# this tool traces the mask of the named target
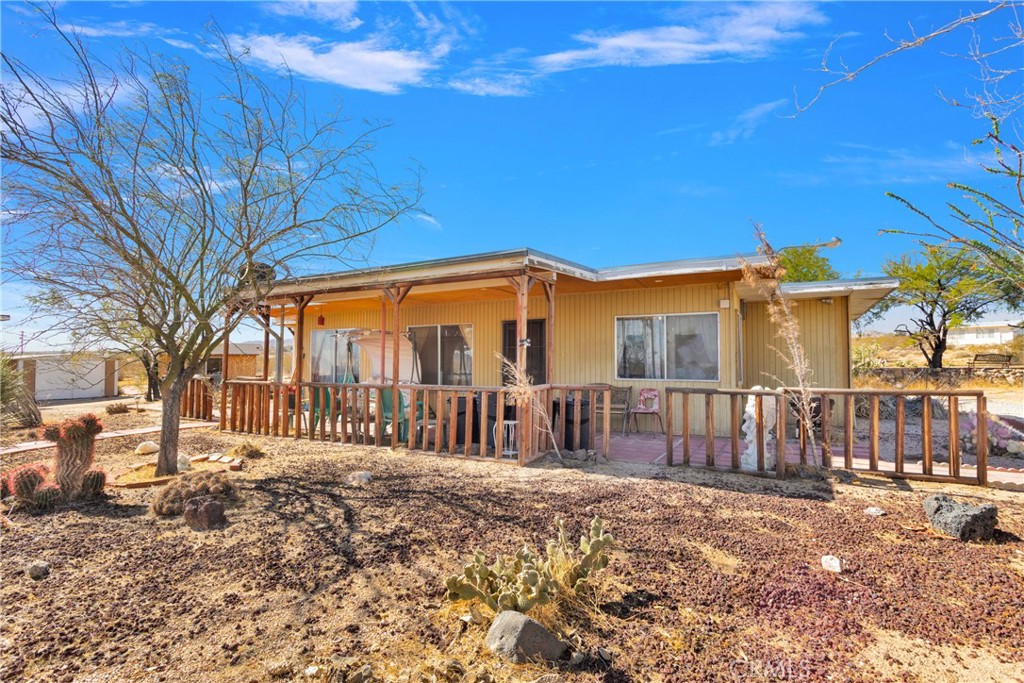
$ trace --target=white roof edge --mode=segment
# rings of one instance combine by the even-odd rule
[[[886,277],[877,277],[875,278],[861,278],[826,281],[781,283],[781,288],[784,293],[792,295],[811,294],[851,294],[858,291],[866,291],[887,289],[891,291],[898,287],[900,281],[896,278]]]

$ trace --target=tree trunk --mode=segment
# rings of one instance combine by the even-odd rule
[[[180,376],[163,395],[160,441],[160,448],[157,467],[156,476],[172,475],[177,473],[177,468],[180,416],[181,397],[184,389],[189,381],[189,377]]]
[[[161,396],[159,374],[159,368],[157,358],[150,359],[148,356],[141,359],[144,367],[147,381],[146,398],[147,402],[160,400]]]
[[[934,345],[932,349],[932,353],[929,359],[929,368],[934,369],[943,369],[943,356],[946,349],[946,340],[942,337]]]

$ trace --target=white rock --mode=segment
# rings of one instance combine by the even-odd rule
[[[867,516],[878,517],[886,515],[886,511],[879,507],[873,506],[865,509],[864,512]]]
[[[146,455],[156,453],[160,450],[159,446],[156,442],[150,441],[144,441],[138,445],[134,452],[137,455]]]
[[[826,555],[821,558],[822,568],[828,571],[836,573],[842,573],[842,561],[838,558],[832,555]]]
[[[371,473],[367,471],[357,471],[347,474],[343,480],[343,483],[348,486],[359,487],[369,484],[372,479]]]
[[[1009,453],[1016,454],[1024,453],[1024,441],[1010,440],[1007,445],[1006,449]]]
[[[314,665],[312,665],[305,668],[304,673],[307,677],[312,677],[317,675],[321,667]]]
[[[179,472],[189,471],[192,468],[190,459],[187,455],[181,454],[183,455],[179,455],[177,462],[177,468]]]

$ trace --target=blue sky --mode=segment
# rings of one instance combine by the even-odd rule
[[[823,55],[834,39],[833,61],[856,65],[893,46],[887,38],[926,33],[966,11],[984,10],[986,3],[555,3],[141,2],[60,4],[58,15],[110,56],[125,42],[143,41],[154,49],[197,61],[196,48],[205,24],[213,18],[272,80],[286,62],[306,92],[310,107],[327,109],[341,103],[349,117],[385,120],[392,125],[378,135],[377,163],[386,177],[402,177],[413,164],[423,168],[424,212],[380,233],[370,262],[387,263],[527,246],[595,266],[750,252],[753,248],[752,221],[762,223],[776,247],[842,237],[844,245],[827,253],[843,274],[879,274],[883,260],[915,248],[912,239],[878,234],[881,229],[921,227],[910,213],[884,194],[892,190],[941,215],[948,181],[983,182],[982,152],[969,143],[987,132],[987,123],[942,101],[938,91],[960,98],[975,85],[971,64],[948,54],[966,52],[969,36],[965,31],[878,65],[855,81],[830,90],[810,110],[797,114],[796,102],[807,102],[827,79],[819,70]],[[2,2],[2,49],[57,77],[62,65],[52,57],[52,39],[18,2]],[[994,35],[1004,24],[995,18],[987,28]]]

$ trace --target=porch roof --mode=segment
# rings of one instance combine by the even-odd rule
[[[897,288],[899,283],[898,278],[884,277],[846,279],[812,282],[794,282],[782,283],[781,288],[784,295],[792,299],[827,299],[832,297],[849,296],[849,319],[853,321],[857,320],[886,296]],[[744,284],[740,289],[741,298],[751,301],[765,300],[755,289]]]
[[[426,285],[439,286],[493,279],[499,280],[526,272],[544,274],[592,284],[651,279],[659,283],[670,278],[739,272],[744,261],[756,266],[764,265],[767,259],[757,254],[675,260],[604,268],[594,268],[529,248],[524,248],[383,266],[379,266],[293,278],[277,282],[267,302],[283,302],[294,296],[306,294],[330,294],[378,290],[398,285]]]

